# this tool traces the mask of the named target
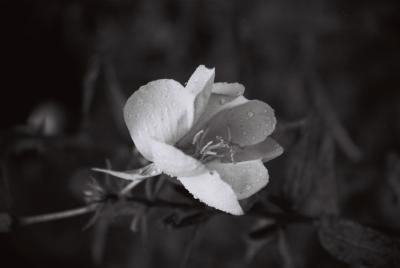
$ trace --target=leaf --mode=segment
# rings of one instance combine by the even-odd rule
[[[387,265],[393,265],[389,267],[398,267],[400,253],[398,243],[399,242],[382,233],[369,227],[364,226],[358,223],[352,221],[331,216],[326,216],[321,219],[318,230],[319,240],[323,248],[329,252],[334,257],[346,263],[359,266],[372,267],[381,267]]]
[[[396,155],[391,153],[388,157],[386,165],[387,174],[386,175],[388,185],[390,188],[394,196],[394,203],[399,206],[400,204],[400,158]]]
[[[7,232],[11,231],[12,223],[13,223],[12,219],[9,214],[5,213],[0,213],[0,233]]]
[[[98,55],[95,55],[91,60],[88,67],[83,80],[83,85],[82,108],[82,112],[83,120],[82,125],[85,126],[88,124],[89,119],[89,115],[93,102],[94,95],[96,90],[95,85],[99,77],[100,69],[100,60]]]
[[[251,262],[262,249],[267,245],[274,241],[276,237],[277,226],[273,220],[263,219],[256,222],[251,231],[247,234],[245,238],[246,248],[246,261]]]
[[[290,204],[291,209],[296,210],[308,215],[318,216],[324,213],[336,214],[338,210],[336,199],[335,164],[335,150],[332,138],[326,130],[321,126],[321,121],[317,114],[309,117],[305,125],[298,142],[291,148],[287,150],[287,161],[286,166],[288,167],[283,185],[283,196],[287,199],[286,203]]]
[[[126,138],[126,140],[130,141],[130,138],[127,131],[123,114],[123,108],[127,98],[124,94],[119,82],[114,68],[111,64],[107,62],[104,67],[105,79],[106,80],[109,98],[106,98],[109,100],[110,106],[116,127],[122,137]]]
[[[388,227],[397,228],[400,224],[400,164],[400,160],[399,156],[391,152],[386,159],[385,180],[378,194],[379,206],[379,214],[385,222]]]
[[[93,171],[101,172],[104,173],[120,178],[127,180],[133,180],[131,181],[137,180],[141,180],[149,177],[153,177],[158,175],[162,172],[156,168],[154,164],[149,165],[139,169],[124,171],[116,171],[105,169],[96,168],[92,168]]]
[[[284,229],[279,229],[278,236],[278,248],[281,255],[282,261],[282,267],[287,268],[291,268],[295,267],[293,261],[293,259],[289,243]]]
[[[191,226],[200,224],[201,223],[205,222],[209,219],[210,215],[206,213],[202,212],[194,212],[189,213],[181,211],[177,211],[164,218],[163,221],[164,225],[171,228],[179,228]]]

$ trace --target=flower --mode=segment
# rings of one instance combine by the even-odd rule
[[[283,151],[282,147],[269,136],[273,131],[276,123],[273,109],[267,104],[258,100],[248,100],[243,96],[244,86],[238,83],[214,83],[215,70],[201,65],[194,72],[185,86],[174,80],[164,79],[153,81],[141,87],[129,97],[124,108],[124,116],[126,124],[137,150],[148,160],[153,163],[152,176],[161,172],[177,178],[188,191],[196,198],[208,205],[234,215],[244,214],[238,201],[249,197],[267,185],[269,177],[268,172],[263,163],[280,155]],[[113,172],[108,173],[127,179],[133,173]],[[140,178],[149,177],[149,174],[140,174]]]

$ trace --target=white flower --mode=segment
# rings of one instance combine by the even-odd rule
[[[202,65],[197,68],[185,86],[174,80],[164,79],[153,81],[139,88],[128,100],[124,109],[125,121],[136,148],[148,160],[153,162],[151,174],[139,175],[140,179],[156,174],[156,170],[177,178],[188,191],[196,198],[210,206],[235,215],[242,215],[243,211],[238,200],[249,197],[264,187],[268,182],[268,172],[262,163],[282,154],[283,150],[274,140],[268,137],[273,132],[276,122],[273,109],[266,103],[256,100],[249,100],[242,96],[245,88],[239,83],[214,83],[215,71]],[[124,178],[131,178],[132,174],[108,171],[108,173]]]

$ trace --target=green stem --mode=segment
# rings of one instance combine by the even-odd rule
[[[39,215],[22,217],[23,218],[19,218],[19,224],[20,226],[24,226],[38,223],[51,221],[63,219],[77,216],[86,214],[95,211],[98,205],[96,204],[92,204],[77,208],[69,210],[68,210],[52,213]]]

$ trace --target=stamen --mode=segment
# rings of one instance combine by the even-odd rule
[[[201,130],[195,134],[195,135],[192,142],[193,145],[197,143],[199,139],[204,132],[203,128],[202,130]]]
[[[227,126],[227,132],[228,138],[228,142],[231,142],[232,136],[231,135],[231,131],[229,126]]]
[[[200,154],[204,154],[203,153],[210,148],[208,148],[213,142],[213,141],[209,141],[200,151]]]

